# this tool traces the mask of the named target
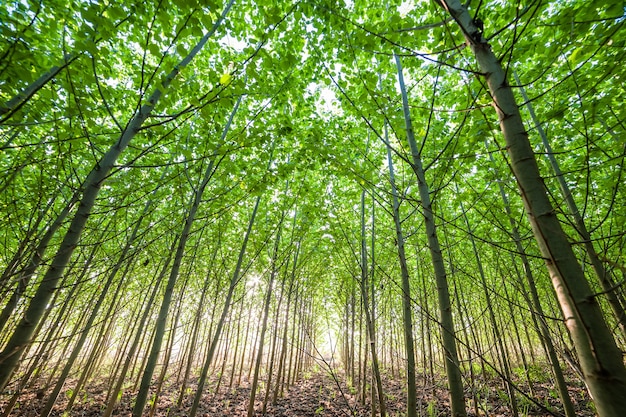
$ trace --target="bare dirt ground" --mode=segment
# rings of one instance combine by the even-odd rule
[[[286,417],[363,417],[372,415],[370,398],[360,402],[358,394],[344,383],[342,377],[325,372],[318,372],[305,375],[273,404],[270,396],[264,413],[262,408],[266,390],[261,386],[256,396],[255,416]],[[203,396],[197,416],[246,416],[251,389],[243,382],[238,388],[222,387],[216,394],[209,389]],[[496,380],[482,385],[480,389],[466,392],[468,416],[513,416],[504,390]],[[447,390],[443,381],[432,382],[421,378],[418,384],[418,415],[427,417],[450,416]],[[193,399],[195,382],[191,380],[180,408],[176,404],[181,388],[174,383],[165,385],[154,409],[148,403],[144,415],[158,417],[187,417]],[[551,384],[536,384],[534,398],[537,404],[520,396],[518,406],[519,416],[561,416],[562,408]],[[79,393],[77,401],[68,416],[94,417],[102,415],[106,398],[106,390],[104,382],[100,386],[96,384]],[[406,388],[401,381],[386,379],[384,388],[388,417],[398,417],[406,415]],[[10,416],[21,417],[39,417],[45,396],[40,387],[34,387],[22,393]],[[574,387],[569,391],[579,416],[594,416],[588,397],[582,387]],[[114,412],[114,416],[131,416],[134,394],[127,391],[121,398]],[[51,416],[63,416],[71,391],[66,391],[59,396]],[[3,393],[0,397],[0,415],[6,411],[6,407],[11,398],[11,393]],[[207,384],[213,387],[217,384]]]

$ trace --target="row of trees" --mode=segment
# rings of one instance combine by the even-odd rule
[[[165,0],[155,4],[13,3],[2,6],[2,105],[0,109],[3,231],[0,378],[9,416],[23,392],[37,386],[44,400],[41,415],[49,415],[64,390],[70,397],[64,408],[70,412],[80,392],[104,377],[107,388],[105,415],[112,415],[124,390],[134,393],[133,416],[154,410],[168,375],[174,375],[180,390],[176,403],[195,415],[206,391],[250,383],[249,415],[275,401],[316,361],[332,367],[328,355],[336,355],[362,402],[369,396],[385,416],[384,371],[407,379],[407,415],[418,415],[417,376],[446,374],[453,416],[466,416],[470,397],[476,414],[482,406],[479,372],[498,375],[511,410],[517,415],[520,402],[536,404],[534,367],[550,367],[565,415],[575,415],[562,366],[579,371],[601,416],[619,415],[626,407],[624,267],[621,257],[624,241],[623,176],[622,70],[624,9],[574,2],[515,4],[443,2],[337,6],[329,2],[258,5],[247,3],[169,5]]]

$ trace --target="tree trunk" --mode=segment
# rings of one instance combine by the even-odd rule
[[[151,379],[159,355],[172,296],[173,292],[179,273],[188,238],[205,190],[214,172],[214,159],[211,159],[205,171],[204,175],[198,188],[194,194],[190,208],[186,218],[184,226],[180,236],[172,268],[157,320],[156,334],[152,346],[142,380],[139,392],[133,410],[133,417],[140,417],[146,404]],[[239,96],[224,128],[220,139],[217,148],[219,148],[225,140],[235,115],[239,107],[243,96]]]
[[[548,159],[556,177],[563,198],[574,221],[576,230],[582,239],[587,255],[598,278],[598,280],[611,309],[616,318],[618,325],[623,337],[626,341],[626,313],[616,294],[618,288],[615,284],[610,272],[606,270],[593,245],[593,241],[567,183],[552,149],[547,136],[542,127],[535,113],[529,98],[515,71],[513,73],[516,82],[520,85],[520,91],[523,97],[526,102],[526,106],[542,141]]]
[[[181,405],[185,395],[185,391],[193,363],[195,347],[197,342],[200,325],[201,316],[209,286],[210,278],[211,277],[207,276],[203,285],[199,303],[195,314],[191,338],[189,342],[188,357],[177,403],[177,407]],[[218,237],[215,247],[212,253],[209,265],[214,267],[216,258],[220,245],[220,238]]]
[[[255,401],[261,363],[263,355],[265,336],[269,314],[269,310],[275,277],[277,272],[277,263],[282,227],[282,222],[284,217],[284,213],[283,211],[278,227],[278,229],[274,244],[273,253],[271,261],[271,269],[267,292],[264,300],[263,315],[259,338],[259,342],[254,369],[254,373],[251,388],[247,411],[247,416],[252,417],[254,414]]]
[[[393,198],[392,209],[396,233],[397,247],[402,279],[402,289],[403,325],[407,363],[406,367],[407,387],[407,417],[417,417],[417,399],[415,373],[415,359],[413,335],[413,322],[412,317],[409,275],[404,247],[405,243],[399,213],[400,204],[396,187],[391,150],[387,145],[387,155],[390,183]],[[385,125],[385,139],[387,139],[387,128]]]
[[[416,175],[426,227],[427,238],[437,283],[437,287],[443,344],[445,355],[445,366],[449,384],[452,413],[453,417],[466,417],[464,393],[459,364],[450,297],[446,272],[435,225],[434,216],[430,199],[430,191],[425,179],[420,153],[414,136],[410,114],[408,100],[402,72],[400,58],[395,55],[398,72],[398,78],[402,95],[407,137],[412,155],[412,167]]]
[[[365,197],[365,189],[361,194],[361,278],[360,282],[361,294],[365,315],[366,325],[372,363],[372,371],[376,384],[376,391],[377,391],[381,417],[386,417],[386,406],[383,392],[376,346],[376,339],[373,318],[370,309],[370,304],[368,300],[368,289],[367,254],[365,234],[365,209],[364,205]],[[372,408],[374,411],[374,396],[372,391]]]
[[[501,182],[498,182],[498,187],[511,228],[511,234],[515,243],[515,246],[521,260],[530,293],[530,297],[528,303],[533,313],[533,321],[535,324],[538,335],[542,341],[552,368],[560,398],[564,408],[565,413],[567,417],[574,417],[575,413],[559,361],[551,338],[550,333],[536,287],[535,280],[532,271],[531,266],[522,243],[521,237],[515,221],[513,217],[509,201]],[[491,162],[494,163],[492,154],[489,152]],[[512,253],[511,255],[515,265],[515,259]],[[518,279],[521,281],[520,275],[518,271]]]
[[[35,272],[40,266],[51,239],[63,223],[79,199],[79,193],[74,193],[71,199],[64,207],[59,214],[48,228],[35,248],[26,268],[19,274],[17,286],[12,295],[0,314],[0,330],[1,332],[29,284],[31,279]]]
[[[0,117],[1,115],[0,124],[10,119],[13,114],[20,108],[34,95],[50,81],[61,71],[68,66],[80,56],[79,54],[66,54],[61,65],[51,67],[47,72],[42,75],[21,92],[6,102],[0,105]]]
[[[467,230],[469,238],[477,265],[481,284],[485,297],[486,303],[493,334],[497,347],[496,352],[499,356],[505,378],[504,382],[509,398],[512,415],[518,417],[518,411],[515,390],[512,383],[508,352],[505,348],[503,338],[496,318],[493,304],[491,300],[490,289],[487,283],[483,266],[474,237],[474,231],[473,231],[463,204],[461,200],[460,208]],[[457,195],[459,192],[457,185]]]
[[[49,301],[57,286],[78,243],[84,228],[94,206],[102,184],[109,175],[118,158],[138,132],[158,102],[163,93],[158,87],[141,107],[138,113],[133,116],[117,142],[106,152],[91,171],[84,183],[82,199],[57,252],[23,316],[4,349],[0,354],[0,390],[6,385],[13,372],[17,367],[22,354],[31,341],[35,327],[41,318]],[[192,50],[163,80],[161,87],[165,91],[176,77],[182,68],[189,64],[218,28],[235,0],[231,0],[211,29]]]
[[[107,406],[102,417],[110,417],[112,414],[117,403],[118,396],[126,379],[126,376],[138,348],[141,344],[141,340],[146,333],[144,329],[159,289],[169,267],[172,255],[177,244],[176,238],[172,244],[163,263],[161,270],[155,280],[150,296],[145,304],[144,309],[138,324],[135,336],[124,361],[119,375],[117,381],[110,391],[107,401]]]
[[[259,207],[261,196],[258,196],[255,203],[246,233],[244,236],[237,263],[232,275],[228,291],[218,323],[207,353],[198,383],[192,406],[189,412],[189,417],[194,417],[197,411],[203,392],[209,368],[218,343],[219,342],[224,323],[229,311],[231,302],[235,288],[239,281],[243,259],[245,255],[248,241]]]
[[[507,81],[505,71],[489,45],[483,38],[466,8],[457,0],[443,0],[442,4],[460,26],[473,52],[486,79],[506,142],[513,172],[516,178],[532,229],[549,271],[566,324],[575,346],[584,376],[594,400],[598,413],[603,417],[621,416],[626,408],[626,371],[621,354],[607,325],[597,301],[585,277],[582,269],[562,228],[550,202],[516,102],[512,90]]]

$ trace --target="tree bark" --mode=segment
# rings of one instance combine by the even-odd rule
[[[412,155],[412,166],[417,178],[421,204],[425,221],[428,244],[436,278],[439,306],[441,331],[445,356],[445,366],[449,385],[452,413],[452,417],[465,417],[466,413],[463,387],[456,344],[456,340],[447,276],[437,234],[431,202],[429,186],[426,182],[420,154],[413,132],[406,89],[404,83],[400,58],[395,54],[399,82],[402,97],[407,136]]]
[[[615,284],[610,272],[605,268],[596,251],[590,234],[580,212],[558,163],[546,134],[539,122],[529,98],[515,71],[513,74],[516,81],[520,86],[520,91],[524,100],[525,100],[527,109],[540,136],[548,159],[558,182],[562,197],[565,201],[571,216],[573,218],[576,230],[582,239],[586,251],[601,288],[618,323],[618,327],[626,341],[626,313],[616,294],[618,288]]]
[[[390,147],[387,145],[387,157],[388,163],[390,184],[393,198],[392,206],[392,210],[396,233],[397,248],[401,271],[402,281],[402,287],[403,325],[407,363],[406,369],[407,383],[407,417],[417,417],[417,400],[415,370],[415,359],[413,333],[413,324],[412,315],[409,276],[404,246],[405,246],[404,237],[401,224],[399,211],[400,205],[395,180],[392,157]],[[385,137],[387,140],[387,128],[385,125]]]
[[[181,233],[172,268],[158,317],[155,338],[153,342],[148,361],[144,373],[133,411],[133,417],[140,417],[147,400],[148,392],[153,372],[159,355],[172,296],[173,292],[179,273],[188,238],[198,209],[202,200],[204,192],[210,180],[214,173],[214,159],[212,158],[207,167],[199,187],[195,192],[192,201],[183,229]],[[219,149],[224,142],[229,131],[233,120],[241,102],[243,96],[239,96],[224,128],[217,147]]]
[[[107,406],[102,417],[110,417],[114,410],[118,396],[126,379],[126,375],[138,348],[142,343],[143,336],[146,334],[145,327],[147,321],[159,289],[169,267],[174,250],[177,245],[177,240],[175,239],[168,251],[162,267],[152,286],[153,287],[149,297],[145,304],[143,313],[141,315],[133,341],[126,355],[117,381],[110,391],[107,401]]]
[[[599,415],[603,417],[621,416],[626,408],[626,370],[621,353],[605,320],[596,298],[585,278],[584,273],[561,226],[550,202],[515,99],[504,69],[474,23],[469,13],[459,0],[443,0],[442,4],[460,26],[468,44],[471,48],[486,79],[505,139],[513,170],[535,238],[546,263],[566,324],[575,346],[584,376],[594,400]]]
[[[244,236],[237,263],[232,275],[227,295],[224,304],[223,309],[210,345],[209,350],[205,359],[194,398],[193,404],[189,412],[189,417],[194,417],[196,413],[202,396],[208,373],[223,327],[225,321],[229,311],[232,298],[241,274],[241,269],[246,251],[248,240],[252,230],[260,202],[261,196],[258,196],[255,203],[246,233]]]
[[[95,204],[100,188],[114,166],[118,158],[138,132],[145,121],[152,112],[165,90],[169,87],[182,68],[189,64],[221,24],[235,0],[231,0],[211,29],[192,50],[167,76],[162,83],[161,89],[157,88],[129,122],[119,139],[103,156],[91,171],[84,184],[83,195],[76,213],[71,222],[58,250],[23,316],[4,349],[0,354],[0,390],[6,385],[17,366],[24,350],[31,341],[35,327],[41,318],[49,301],[57,286],[78,243],[87,221]]]
[[[268,287],[264,302],[262,323],[259,338],[259,342],[254,369],[254,373],[251,388],[247,411],[247,416],[251,417],[254,415],[255,407],[255,401],[260,369],[265,342],[265,336],[269,314],[270,305],[275,277],[277,272],[277,261],[282,229],[282,224],[284,216],[284,212],[283,211],[278,227],[277,235],[275,238],[273,253],[271,261],[271,269]],[[269,391],[269,386],[267,388]]]
[[[530,297],[528,303],[533,313],[533,322],[536,327],[536,331],[542,341],[556,381],[557,389],[567,417],[575,417],[575,412],[567,387],[563,374],[550,333],[536,287],[535,280],[532,271],[531,266],[522,243],[521,237],[515,221],[513,217],[509,201],[501,182],[498,182],[498,187],[511,227],[511,234],[515,243],[515,246],[520,258],[530,293]],[[522,281],[519,272],[516,267],[519,281]],[[489,153],[491,162],[493,163],[493,155]],[[512,253],[512,258],[515,264],[515,259]],[[525,298],[529,297],[524,294]]]
[[[372,363],[372,371],[376,386],[381,417],[386,417],[386,407],[380,372],[379,364],[376,347],[376,340],[375,331],[371,309],[368,299],[368,289],[367,254],[365,234],[365,208],[364,204],[365,196],[365,189],[361,194],[361,278],[360,282],[361,294],[365,315],[367,333]],[[374,413],[375,401],[374,392],[373,388],[375,384],[372,384],[372,412]]]
[[[505,348],[502,334],[500,330],[498,322],[496,318],[495,311],[491,298],[490,289],[487,283],[483,266],[474,237],[474,231],[473,231],[463,204],[461,200],[460,205],[460,209],[465,223],[480,277],[481,286],[485,295],[486,304],[496,345],[497,345],[496,354],[500,357],[500,361],[503,367],[504,378],[504,382],[509,398],[512,415],[515,417],[519,416],[515,394],[515,390],[512,384],[511,372],[510,368],[508,351]],[[457,185],[457,195],[459,192]]]

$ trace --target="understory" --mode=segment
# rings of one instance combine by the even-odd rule
[[[318,370],[306,372],[273,404],[270,395],[263,412],[265,386],[260,387],[255,405],[255,416],[291,417],[344,416],[372,416],[371,385],[366,383],[365,395],[347,382],[343,374],[333,371]],[[216,393],[217,380],[214,376],[200,404],[198,416],[246,416],[250,395],[249,381],[244,379],[238,387],[221,386]],[[474,387],[466,390],[468,416],[513,416],[505,389],[497,378],[475,376]],[[185,390],[182,403],[176,405],[182,386],[172,377],[164,386],[155,406],[153,392],[144,416],[186,417],[195,393],[196,379],[192,379]],[[70,413],[64,413],[67,399],[72,393],[70,388],[61,394],[50,416],[100,416],[105,406],[107,392],[106,377],[98,382],[93,382],[87,389],[79,393],[77,402]],[[562,416],[562,409],[557,392],[551,381],[534,384],[532,395],[526,396],[518,392],[518,415],[523,416]],[[421,375],[418,379],[418,415],[428,417],[450,415],[448,395],[444,377],[434,379]],[[23,391],[11,415],[18,417],[38,416],[43,405],[45,379],[41,378],[36,384]],[[398,417],[406,415],[406,387],[404,382],[388,375],[384,380],[384,391],[388,417]],[[578,416],[595,416],[592,404],[584,385],[570,378],[569,391]],[[136,391],[127,389],[121,397],[113,415],[119,416],[131,416]],[[0,410],[4,411],[12,393],[6,391],[0,399]],[[519,384],[520,390],[529,394],[529,387]],[[379,406],[375,403],[376,416],[379,412]],[[67,386],[72,386],[74,381],[68,381]]]

